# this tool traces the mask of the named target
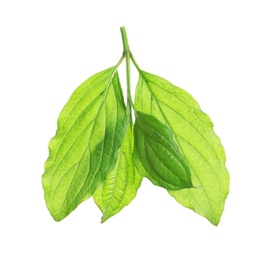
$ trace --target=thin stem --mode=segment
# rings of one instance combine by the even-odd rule
[[[127,85],[127,105],[129,122],[132,127],[132,107],[134,110],[134,105],[132,99],[131,93],[131,89],[130,70],[130,58],[131,54],[128,42],[128,40],[126,32],[125,27],[122,27],[120,28],[121,32],[123,45],[124,51],[124,55],[126,58],[126,67]]]
[[[140,74],[141,72],[141,70],[136,61],[134,58],[135,57],[131,54],[133,53],[130,53],[130,57],[134,65]]]
[[[123,54],[115,67],[115,70],[119,69],[118,68],[121,64],[125,57],[124,54]]]

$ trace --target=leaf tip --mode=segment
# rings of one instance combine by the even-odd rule
[[[220,218],[216,219],[212,220],[212,221],[208,219],[212,225],[213,224],[216,228],[218,226],[220,222]]]
[[[104,215],[103,215],[101,219],[101,224],[105,223],[105,221],[106,221],[110,218],[108,216]]]
[[[53,214],[50,210],[50,213],[53,219],[57,222],[59,222],[65,218],[65,216],[63,216],[60,214]]]

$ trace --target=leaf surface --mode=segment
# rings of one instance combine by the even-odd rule
[[[169,127],[168,127],[152,116],[138,111],[136,113],[136,119],[134,127],[135,144],[134,149],[134,160],[139,170],[143,166],[146,171],[142,171],[141,174],[144,174],[154,184],[170,190],[177,190],[185,188],[192,188],[190,169],[188,164],[181,154],[177,145],[172,138],[173,134]]]
[[[91,196],[99,185],[104,181],[109,172],[113,170],[117,161],[118,150],[122,143],[124,136],[127,123],[127,118],[126,111],[116,67],[112,67],[90,77],[76,89],[64,107],[59,116],[58,121],[58,128],[56,134],[51,140],[49,144],[49,156],[45,164],[45,171],[42,177],[42,182],[45,194],[45,198],[48,209],[55,220],[60,221],[73,211],[79,204]]]
[[[174,139],[183,155],[190,165],[193,183],[194,187],[200,187],[196,189],[185,189],[177,191],[168,191],[180,204],[193,210],[206,218],[215,225],[219,223],[224,207],[225,200],[229,191],[229,175],[225,165],[226,158],[225,153],[219,138],[213,131],[213,124],[208,115],[202,112],[196,100],[188,93],[180,88],[176,87],[166,80],[158,76],[142,71],[140,71],[139,81],[137,85],[135,103],[136,109],[145,113],[152,115],[162,122],[168,125],[174,133]]]
[[[128,126],[122,146],[119,150],[119,154],[117,163],[115,167],[111,173],[107,177],[102,187],[96,190],[93,197],[96,203],[103,213],[103,216],[101,222],[103,223],[108,219],[122,210],[126,206],[135,198],[137,191],[140,186],[142,180],[142,176],[136,171],[132,158],[134,141],[133,134],[131,130]]]

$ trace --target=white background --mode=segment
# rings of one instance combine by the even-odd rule
[[[93,1],[25,1],[0,1],[0,114],[1,118],[0,137],[1,165],[0,170],[0,259],[115,259],[253,259],[262,259],[261,245],[262,237],[261,218],[262,180],[261,163],[262,159],[261,124],[262,55],[262,42],[261,35],[262,19],[260,1],[200,1],[152,1],[97,0]],[[100,224],[101,213],[91,198],[80,205],[69,217],[58,223],[52,219],[45,206],[41,181],[44,163],[48,155],[47,143],[55,133],[57,116],[73,91],[80,83],[93,74],[117,63],[122,53],[122,45],[119,27],[125,25],[132,51],[142,69],[161,76],[190,92],[199,102],[203,111],[209,114],[215,125],[215,131],[221,138],[227,154],[227,166],[231,175],[231,189],[219,227],[213,226],[205,219],[180,205],[162,189],[144,180],[135,200],[120,213],[104,224]],[[133,89],[136,82],[133,78]]]

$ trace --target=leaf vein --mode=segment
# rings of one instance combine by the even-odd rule
[[[145,137],[145,140],[149,148],[155,155],[159,162],[160,163],[176,178],[179,183],[180,185],[181,183],[181,182],[179,178],[171,171],[173,170],[169,168],[160,158],[156,152],[150,145],[147,137]],[[149,161],[152,167],[158,175],[162,180],[170,185],[177,187],[179,186],[177,185],[173,185],[175,184],[171,183],[164,179],[164,178],[158,170],[157,172],[157,170],[154,166],[152,162],[152,159],[147,152],[146,150],[146,152],[148,161]]]

